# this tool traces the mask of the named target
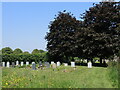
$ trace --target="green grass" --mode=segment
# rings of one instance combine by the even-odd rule
[[[112,85],[112,83],[109,78],[108,71],[108,69],[107,68],[99,67],[88,68],[85,66],[77,66],[76,70],[69,66],[65,67],[64,66],[60,66],[59,68],[54,71],[53,72],[52,68],[47,68],[43,70],[37,69],[39,70],[31,70],[31,68],[2,68],[2,87],[5,88],[117,88],[117,87]],[[67,70],[64,72],[65,68]]]

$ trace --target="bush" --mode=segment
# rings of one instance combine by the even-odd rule
[[[46,57],[46,53],[32,54],[27,54],[21,53],[23,54],[4,54],[0,55],[2,56],[2,61],[5,62],[9,61],[11,63],[17,61],[21,62],[22,60],[25,64],[26,61],[30,61],[28,62],[30,63],[34,61],[36,63],[38,63],[40,61],[46,61],[48,60],[44,57]]]

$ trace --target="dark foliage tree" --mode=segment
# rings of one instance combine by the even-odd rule
[[[82,18],[83,20],[84,18],[84,27],[87,31],[88,32],[83,31],[86,33],[84,37],[85,37],[83,41],[84,45],[82,46],[85,48],[82,48],[84,52],[84,55],[94,57],[100,57],[101,59],[100,61],[102,62],[102,58],[107,58],[112,55],[117,54],[120,49],[120,30],[115,29],[119,26],[116,24],[120,23],[120,2],[100,2],[99,4],[95,4],[93,7],[89,8],[89,10],[85,12]],[[81,41],[78,43],[80,44],[83,42]],[[79,34],[78,36],[80,36]]]
[[[14,54],[18,54],[22,53],[22,50],[18,48],[16,48],[13,52]]]
[[[6,48],[2,48],[2,54],[12,54],[13,52],[13,50],[9,47],[4,47]]]
[[[70,56],[74,56],[75,54],[75,41],[74,37],[75,38],[74,36],[76,31],[77,26],[78,28],[79,22],[79,21],[69,13],[68,13],[65,11],[61,12],[59,12],[58,16],[54,19],[49,26],[49,29],[50,31],[45,38],[48,42],[47,47],[47,49],[49,53],[53,58],[53,59],[58,61],[59,59],[64,60],[62,59],[67,60],[64,62],[68,62]]]

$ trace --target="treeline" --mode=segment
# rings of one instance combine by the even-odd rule
[[[21,49],[17,48],[14,50],[13,50],[9,47],[4,47],[6,48],[2,48],[1,53],[3,54],[0,54],[2,58],[2,62],[7,62],[8,60],[11,64],[11,62],[19,61],[23,61],[24,62],[29,61],[30,63],[34,61],[34,62],[38,63],[40,61],[48,61],[46,54],[47,56],[46,52],[47,54],[47,52],[43,50],[34,49],[32,52],[33,53],[26,52],[28,51],[23,52]]]

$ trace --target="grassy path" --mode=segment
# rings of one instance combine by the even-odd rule
[[[24,69],[26,68],[3,68],[2,71],[2,87],[5,88],[116,88],[114,87],[113,87],[111,81],[109,79],[108,72],[107,68],[99,67],[88,68],[84,66],[78,66],[75,70],[72,68],[68,66],[69,67],[64,67],[62,66],[60,67],[54,71],[51,68],[43,70],[37,69],[39,70],[31,70],[30,68]]]

